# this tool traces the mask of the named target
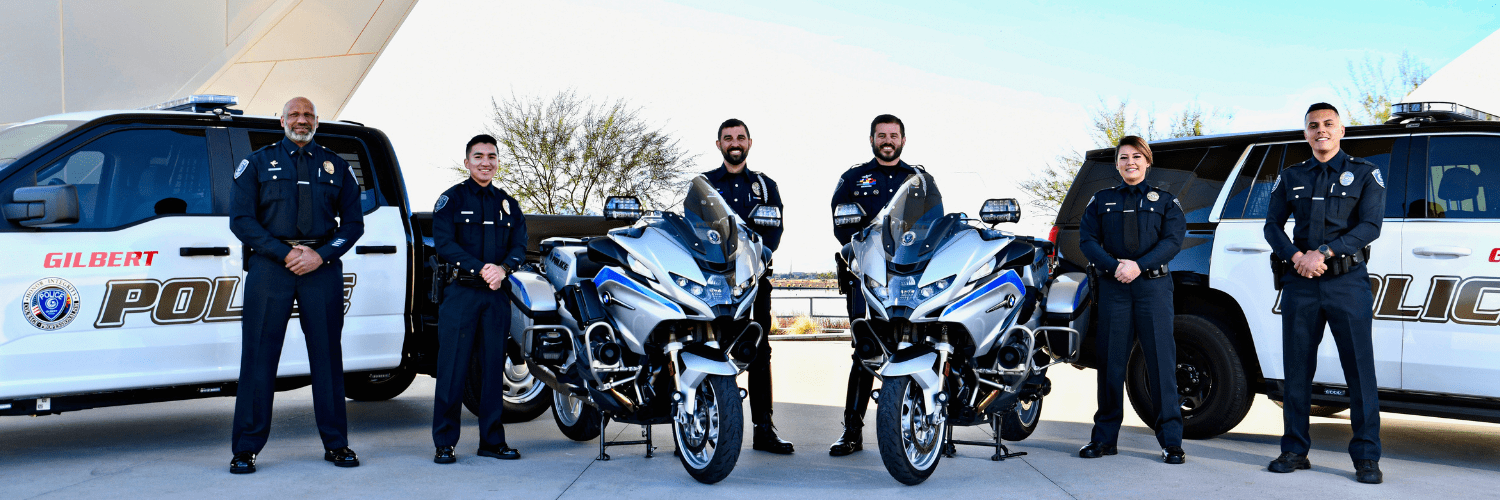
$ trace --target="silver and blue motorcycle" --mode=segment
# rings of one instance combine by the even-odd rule
[[[1019,206],[1014,199],[986,200],[977,221],[961,213],[945,213],[939,191],[931,176],[922,171],[909,177],[882,210],[841,249],[840,257],[855,276],[867,307],[851,324],[856,350],[865,367],[881,379],[881,389],[872,395],[878,404],[876,427],[880,454],[889,474],[906,485],[919,484],[932,474],[943,456],[955,457],[957,444],[995,447],[994,461],[1016,456],[1001,441],[1022,441],[1034,431],[1040,420],[1043,398],[1050,390],[1047,367],[1077,358],[1084,311],[1088,297],[1086,280],[1050,278],[1052,243],[995,229],[994,224],[1019,221]],[[952,428],[989,424],[993,442],[955,440]],[[835,225],[857,226],[865,215],[856,203],[835,207]]]
[[[680,461],[695,480],[714,484],[731,474],[739,455],[743,436],[742,400],[746,396],[734,379],[752,361],[765,327],[750,320],[758,279],[766,272],[771,253],[704,178],[700,175],[688,183],[681,212],[643,212],[635,198],[609,198],[604,213],[608,219],[635,219],[634,224],[591,239],[555,238],[542,241],[540,270],[514,273],[509,284],[516,310],[512,321],[529,373],[552,389],[554,418],[562,433],[576,441],[600,439],[600,460],[608,460],[607,446],[646,445],[648,457],[652,456],[651,425],[670,423]],[[609,442],[603,430],[609,421],[642,425],[642,440]],[[754,213],[758,225],[780,225],[780,208],[759,206]]]

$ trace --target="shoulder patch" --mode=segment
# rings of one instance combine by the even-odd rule
[[[446,205],[450,198],[446,195],[441,195],[437,200],[435,205],[434,212],[439,211],[443,209]]]
[[[247,168],[249,164],[248,159],[245,159],[238,165],[235,171],[234,175],[234,179],[238,179],[244,172]]]
[[[1282,178],[1280,174],[1275,180],[1271,189],[1272,192],[1276,191],[1277,187],[1278,188]]]
[[[1380,187],[1385,188],[1385,184],[1379,167],[1372,170],[1372,175],[1377,183]]]
[[[836,184],[835,192],[837,192],[841,189],[844,184],[844,178],[841,177],[839,180],[837,186]]]

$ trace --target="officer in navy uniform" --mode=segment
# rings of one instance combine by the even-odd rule
[[[919,173],[920,167],[913,167],[899,159],[906,139],[903,121],[893,115],[881,114],[871,122],[870,141],[874,156],[869,162],[853,166],[844,173],[835,189],[831,204],[835,211],[840,204],[857,203],[866,214],[855,227],[834,227],[835,236],[841,245],[848,244],[852,236],[868,225],[870,221],[890,200],[896,191],[910,175]],[[861,450],[863,418],[871,398],[873,375],[866,371],[857,353],[852,356],[852,363],[847,386],[842,437],[830,446],[829,455],[834,456],[845,456]],[[858,282],[850,274],[841,272],[839,278],[847,290],[846,303],[851,324],[854,319],[867,317],[867,307]]]
[[[490,135],[477,135],[466,144],[465,166],[471,177],[447,190],[437,199],[433,217],[433,240],[439,257],[456,266],[456,278],[444,290],[444,299],[439,308],[439,343],[437,383],[434,396],[433,438],[436,448],[434,463],[456,463],[454,448],[460,436],[462,398],[471,358],[477,349],[484,379],[481,386],[479,421],[480,445],[476,455],[500,459],[520,459],[520,452],[507,446],[502,423],[505,360],[510,324],[510,299],[505,288],[507,277],[524,262],[527,242],[525,220],[517,201],[493,183],[498,163],[498,142]]]
[[[1180,250],[1185,234],[1185,217],[1176,196],[1144,183],[1153,159],[1149,145],[1139,136],[1125,136],[1116,147],[1116,165],[1123,183],[1095,193],[1084,212],[1080,229],[1080,249],[1091,264],[1095,284],[1099,291],[1099,325],[1096,337],[1097,369],[1097,408],[1090,440],[1079,452],[1079,457],[1092,458],[1116,454],[1120,427],[1123,417],[1123,387],[1132,346],[1138,338],[1145,360],[1149,391],[1156,418],[1156,435],[1164,463],[1183,464],[1181,403],[1176,384],[1176,346],[1173,334],[1173,282],[1166,265]]]
[[[745,163],[752,143],[747,125],[740,120],[732,118],[721,123],[715,143],[724,158],[722,166],[703,174],[729,205],[762,239],[765,245],[774,252],[778,247],[783,231],[781,226],[763,226],[755,224],[751,212],[758,206],[783,207],[777,183],[762,173],[748,170]],[[771,346],[767,338],[763,335],[755,358],[748,368],[749,378],[749,393],[753,428],[752,449],[779,454],[791,454],[794,450],[793,444],[779,438],[772,422],[772,380],[770,364]],[[768,333],[771,327],[771,298],[772,286],[769,279],[771,272],[770,267],[760,280],[753,308],[753,319]]]
[[[297,97],[285,103],[281,120],[287,138],[253,153],[235,168],[230,210],[232,231],[248,249],[244,257],[247,270],[242,313],[242,352],[233,426],[231,473],[254,473],[256,457],[269,437],[276,375],[285,335],[295,300],[307,348],[316,422],[325,450],[324,459],[342,468],[359,466],[358,456],[348,447],[342,355],[340,339],[344,320],[344,281],[340,259],[364,232],[360,187],[349,164],[334,152],[312,141],[318,124],[315,107],[307,98]]]
[[[1345,132],[1336,108],[1324,102],[1311,105],[1304,118],[1304,136],[1312,148],[1314,157],[1285,169],[1272,187],[1264,233],[1283,272],[1276,276],[1283,290],[1280,305],[1283,327],[1283,362],[1285,374],[1283,398],[1284,432],[1281,442],[1281,455],[1268,465],[1270,472],[1287,473],[1312,467],[1306,456],[1310,448],[1309,422],[1311,382],[1316,369],[1317,349],[1327,324],[1337,347],[1348,390],[1353,435],[1348,448],[1360,483],[1380,483],[1379,407],[1372,341],[1373,299],[1365,263],[1369,256],[1368,246],[1380,236],[1386,192],[1381,170],[1371,162],[1345,154],[1338,145]],[[1290,240],[1283,227],[1289,216],[1296,216]]]

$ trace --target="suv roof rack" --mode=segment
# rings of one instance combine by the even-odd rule
[[[230,108],[238,103],[237,97],[230,95],[202,94],[197,94],[141,108],[145,110],[177,111],[199,113],[211,113],[222,116],[226,114],[231,115],[243,115],[244,111]]]
[[[1430,121],[1468,121],[1472,120],[1489,121],[1500,121],[1500,116],[1498,116],[1452,102],[1415,102],[1393,104],[1391,108],[1391,119],[1385,123],[1390,124],[1398,124],[1413,120]]]

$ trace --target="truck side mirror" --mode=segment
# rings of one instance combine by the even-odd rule
[[[76,186],[69,184],[58,185],[36,186],[19,188],[14,191],[11,203],[6,203],[3,208],[4,215],[7,220],[14,221],[25,227],[52,227],[78,223],[80,214],[79,204]]]
[[[764,205],[757,205],[751,212],[751,224],[766,227],[780,227],[782,222],[781,208],[779,207]]]
[[[856,203],[845,203],[837,206],[834,210],[834,222],[836,227],[858,227],[865,214],[861,206]]]
[[[633,221],[637,220],[641,217],[642,213],[640,202],[636,197],[630,196],[612,196],[607,198],[604,208],[603,213],[606,220],[620,220]]]
[[[1021,216],[1020,208],[1015,199],[1007,198],[1002,199],[990,199],[985,202],[980,211],[980,218],[984,223],[993,224],[1004,222],[1018,222]]]

